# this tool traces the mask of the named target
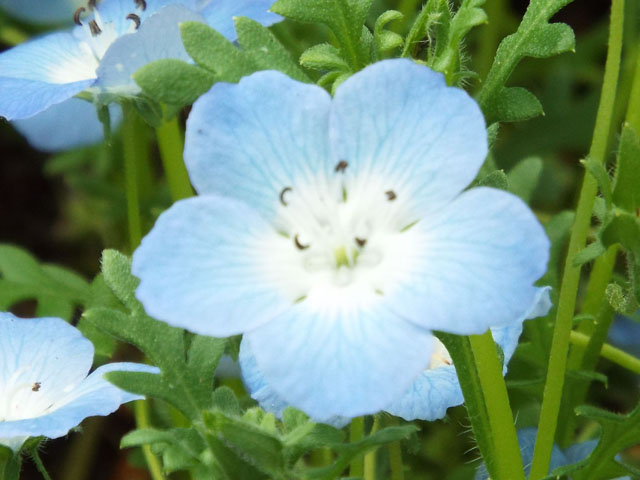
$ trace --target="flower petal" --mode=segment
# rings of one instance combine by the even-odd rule
[[[226,336],[237,334],[271,319],[292,304],[292,300],[283,296],[274,277],[280,273],[268,271],[273,264],[272,241],[285,241],[254,210],[235,200],[216,196],[201,196],[178,202],[160,216],[153,229],[143,240],[133,257],[132,272],[141,279],[136,294],[149,314],[174,326],[181,327],[203,335]]]
[[[267,382],[259,368],[255,357],[248,342],[244,340],[240,343],[239,361],[242,372],[242,376],[245,386],[251,397],[259,403],[260,407],[268,412],[273,413],[277,418],[281,419],[285,409],[290,406]],[[312,418],[312,421],[317,422],[326,423],[340,429],[351,422],[351,418],[340,416],[333,416],[326,419]]]
[[[302,410],[313,418],[327,419],[335,415],[350,417],[374,413],[383,409],[399,396],[428,364],[433,342],[430,332],[414,325],[385,309],[383,300],[372,299],[364,305],[348,309],[326,302],[309,307],[309,298],[290,308],[279,317],[245,334],[244,340],[249,342],[257,360],[257,365],[268,383],[280,397],[293,406]]]
[[[64,22],[71,23],[73,12],[79,7],[87,2],[84,0],[0,0],[0,8],[6,11],[13,16],[27,22],[42,23],[48,24]]]
[[[77,98],[71,98],[59,104],[53,105],[42,112],[26,119],[16,120],[12,123],[18,132],[24,136],[32,147],[43,151],[54,152],[96,144],[104,139],[102,123],[98,119],[95,106],[91,103]],[[116,104],[111,104],[110,107],[112,131],[117,128],[122,118],[121,108]]]
[[[179,23],[187,21],[194,21],[205,22],[201,16],[189,9],[181,5],[169,5],[162,8],[145,20],[137,31],[133,33],[122,35],[110,45],[100,63],[97,72],[99,78],[97,83],[100,87],[124,94],[130,94],[137,93],[140,89],[131,77],[138,69],[155,60],[170,58],[191,61],[182,44]]]
[[[411,198],[414,208],[423,213],[436,210],[459,194],[474,178],[487,154],[487,138],[484,119],[477,103],[459,88],[447,87],[441,74],[405,59],[383,61],[370,66],[348,79],[336,90],[331,120],[331,132],[336,158],[348,161],[350,174],[357,175],[375,174],[386,178],[396,194]]]
[[[529,309],[538,294],[538,289],[532,284],[545,272],[549,254],[549,242],[542,227],[525,204],[515,196],[505,192],[488,188],[475,188],[463,193],[447,206],[423,219],[408,232],[420,236],[413,258],[397,268],[403,268],[404,276],[388,293],[393,310],[402,316],[426,328],[460,334],[479,334],[494,326],[498,327],[517,323]]]
[[[295,179],[309,179],[321,174],[328,163],[329,153],[327,132],[330,101],[329,95],[319,87],[297,82],[278,72],[267,71],[256,73],[241,80],[239,84],[219,83],[195,102],[188,120],[185,147],[185,159],[192,182],[200,194],[217,193],[244,201],[269,218],[273,215],[283,188],[294,184]]]
[[[265,26],[271,25],[282,20],[282,17],[269,11],[269,9],[274,2],[273,0],[212,0],[205,5],[200,12],[204,17],[210,26],[231,41],[237,40],[233,17],[247,17],[256,21]]]
[[[107,415],[118,409],[121,404],[144,397],[131,394],[116,387],[103,378],[104,373],[115,371],[127,371],[159,373],[159,369],[147,365],[132,363],[115,363],[102,366],[97,369],[73,390],[65,396],[60,397],[50,412],[38,417],[21,420],[0,422],[0,437],[29,436],[44,436],[50,438],[55,438],[63,436],[72,428],[76,426],[84,419],[91,416]]]

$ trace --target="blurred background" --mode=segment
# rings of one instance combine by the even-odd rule
[[[0,121],[0,241],[24,248],[42,262],[60,264],[90,279],[99,271],[100,253],[105,247],[126,250],[126,212],[118,133],[109,142],[66,152],[42,152],[33,148],[5,119]],[[546,115],[520,124],[502,125],[493,153],[498,166],[508,172],[522,159],[535,158],[542,168],[539,180],[531,194],[531,204],[543,223],[574,206],[583,170],[579,163],[589,148],[602,80],[608,29],[609,2],[600,0],[577,0],[562,10],[551,20],[569,23],[576,33],[576,52],[548,59],[524,59],[508,83],[529,88],[541,100]],[[119,438],[135,426],[126,406],[107,419],[93,418],[83,423],[84,434],[72,433],[67,437],[46,443],[42,455],[53,480],[146,480],[142,457],[136,450],[119,451]],[[463,407],[457,407],[442,421],[421,424],[421,432],[407,443],[405,463],[410,467],[407,479],[471,479],[478,458]],[[467,68],[480,74],[467,80],[467,88],[474,93],[489,69],[499,40],[515,30],[528,4],[527,0],[487,0],[485,7],[491,23],[472,30],[467,46]],[[5,9],[0,9],[0,49],[5,50],[29,37],[69,23],[78,1],[59,1],[54,22],[47,22],[51,15],[36,14],[37,24],[27,22],[21,11],[39,12],[40,0],[4,1]],[[518,415],[518,428],[535,425],[545,368],[539,364],[533,377],[527,359],[516,354],[508,375],[512,404]],[[610,377],[607,387],[601,382],[593,382],[589,401],[616,412],[627,412],[639,401],[638,377],[603,361],[599,368]],[[624,116],[638,45],[639,2],[631,0],[627,5],[624,53],[614,124],[619,126]],[[147,228],[171,202],[149,130],[149,148],[154,151],[153,182],[141,192]],[[296,57],[308,47],[327,40],[329,33],[321,28],[304,26],[287,20],[273,29]],[[396,23],[395,31],[406,33],[422,2],[413,0],[375,1],[370,17],[373,21],[383,10],[396,9],[407,13],[404,20]],[[12,307],[13,312],[24,317],[35,315],[34,302],[23,302]],[[25,480],[40,478],[28,461],[22,474]],[[638,334],[630,339],[626,348],[640,350]],[[617,131],[610,132],[610,153],[615,152]],[[630,450],[626,455],[640,459],[640,452]],[[539,374],[539,382],[530,380]]]

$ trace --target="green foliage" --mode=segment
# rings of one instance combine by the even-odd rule
[[[623,128],[620,140],[618,155],[616,172],[613,183],[612,201],[620,208],[633,213],[640,205],[640,140],[636,132],[630,124],[625,124]]]
[[[532,0],[516,32],[503,39],[498,48],[493,64],[478,96],[478,100],[484,113],[488,123],[507,121],[513,122],[527,119],[542,113],[542,108],[538,100],[530,93],[523,89],[514,87],[505,87],[506,83],[518,63],[525,57],[545,58],[573,50],[575,42],[573,31],[568,25],[560,23],[548,23],[552,15],[573,0]]]
[[[510,191],[521,198],[524,202],[529,203],[538,184],[543,168],[543,162],[541,158],[537,157],[530,157],[521,161],[508,172],[507,176]]]

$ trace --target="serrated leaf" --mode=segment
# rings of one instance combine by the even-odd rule
[[[509,182],[509,190],[527,203],[529,203],[538,184],[543,168],[543,162],[541,158],[537,157],[530,157],[521,161],[506,174]]]
[[[299,60],[302,65],[308,68],[322,71],[327,70],[331,70],[348,71],[349,66],[346,60],[342,57],[339,49],[329,44],[319,44],[308,49],[303,52]]]
[[[569,26],[560,23],[548,24],[554,14],[573,0],[531,0],[517,31],[503,39],[499,46],[493,63],[482,88],[478,96],[478,100],[488,122],[503,121],[519,121],[542,113],[542,108],[538,102],[532,100],[533,95],[529,93],[527,98],[522,92],[517,94],[505,87],[506,82],[517,65],[526,56],[541,58],[547,57],[573,50],[575,43],[575,38],[573,32]],[[518,100],[521,106],[526,108],[526,114],[519,115],[517,111],[507,106],[509,99]]]
[[[258,69],[254,61],[245,53],[219,33],[206,25],[198,22],[183,22],[180,26],[183,43],[187,52],[198,65],[216,74],[216,79],[228,82],[237,82],[244,76],[254,72]]]
[[[362,43],[362,29],[371,4],[373,0],[306,0],[302,3],[298,0],[278,0],[271,6],[271,11],[291,19],[308,23],[320,23],[329,27],[338,40],[340,47],[352,70],[356,71],[365,66],[370,60],[369,49]]]
[[[147,95],[159,102],[180,107],[191,104],[200,96],[209,90],[216,79],[212,73],[197,66],[175,59],[162,59],[149,63],[134,73],[133,77],[136,82]]]
[[[288,51],[269,30],[257,22],[245,17],[238,17],[234,19],[236,29],[238,36],[238,42],[241,46],[244,53],[257,65],[259,69],[268,70],[277,70],[282,72],[294,79],[307,83],[312,81],[299,67]]]
[[[630,212],[634,212],[640,205],[640,140],[636,132],[630,124],[625,124],[620,140],[616,168],[613,191],[613,201],[615,205]]]

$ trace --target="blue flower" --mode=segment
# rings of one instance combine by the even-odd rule
[[[609,342],[637,356],[640,355],[640,309],[634,316],[628,317],[620,315],[616,315],[608,333]]]
[[[444,417],[448,408],[462,404],[463,396],[454,366],[444,345],[436,339],[436,344],[429,360],[428,368],[422,372],[404,394],[384,410],[394,415],[409,420],[419,419],[433,421]],[[241,343],[239,359],[245,385],[252,398],[256,400],[264,410],[274,413],[278,418],[282,418],[282,414],[289,405],[271,388],[258,368],[256,359],[246,341]],[[549,295],[549,286],[539,289],[533,304],[517,324],[509,326],[491,329],[494,339],[500,346],[504,354],[504,374],[507,370],[507,365],[515,350],[522,330],[522,322],[527,319],[545,316],[552,306]],[[314,421],[327,423],[340,428],[349,423],[351,419],[344,417],[332,417],[330,418],[313,418]]]
[[[201,196],[176,203],[164,213],[134,255],[132,270],[142,280],[136,293],[151,316],[203,335],[224,336],[243,333],[267,382],[287,402],[315,418],[350,417],[379,411],[394,402],[428,366],[434,343],[432,329],[467,335],[517,323],[539,292],[533,283],[545,272],[549,243],[542,228],[525,204],[509,193],[480,187],[461,193],[478,172],[487,152],[485,124],[478,106],[463,90],[446,87],[442,75],[407,60],[387,60],[370,66],[342,83],[333,100],[321,87],[296,82],[279,72],[258,72],[236,84],[217,84],[195,103],[187,124],[185,158],[192,181]]]
[[[104,0],[93,10],[89,8],[76,12],[75,18],[79,24],[73,30],[51,33],[27,42],[0,54],[0,115],[10,120],[28,119],[83,92],[101,103],[108,103],[112,98],[134,96],[141,92],[131,75],[148,63],[165,57],[191,61],[182,44],[179,28],[180,21],[202,21],[217,29],[231,40],[235,39],[232,16],[250,16],[265,24],[271,24],[281,18],[267,11],[273,0],[220,0],[203,2],[199,0]],[[77,106],[64,110],[72,112],[64,117],[69,123],[82,125],[86,115]],[[64,129],[57,129],[64,140],[57,142],[70,146],[77,145]],[[88,126],[88,136],[95,136],[96,129]],[[21,127],[28,130],[30,123],[26,120]]]
[[[122,391],[104,379],[103,374],[112,371],[139,371],[157,373],[158,368],[134,363],[114,363],[101,366],[87,376],[93,361],[94,346],[75,328],[58,318],[20,319],[9,313],[0,313],[0,435],[0,443],[17,451],[27,438],[41,436],[52,438],[63,436],[86,417],[98,415],[107,415],[115,410],[122,404],[142,397]]]

